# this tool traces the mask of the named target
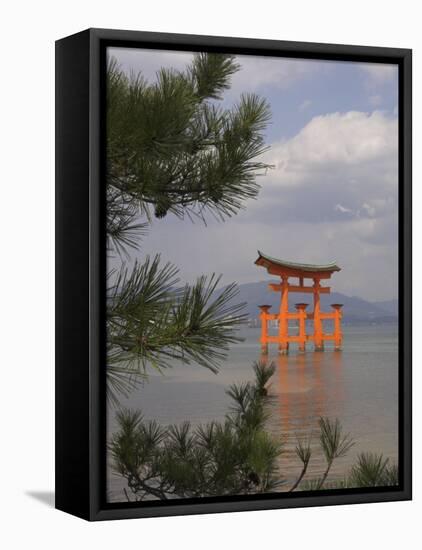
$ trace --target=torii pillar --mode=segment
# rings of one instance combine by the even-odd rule
[[[315,351],[324,351],[323,329],[321,317],[320,300],[320,289],[321,291],[320,279],[316,277],[312,280],[314,281],[313,288],[313,299],[314,309],[313,313],[314,337],[314,341]]]
[[[281,291],[281,297],[279,313],[279,353],[282,354],[287,353],[289,348],[288,335],[288,297],[289,293],[288,276],[282,276]]]

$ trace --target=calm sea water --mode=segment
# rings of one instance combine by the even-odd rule
[[[325,352],[308,351],[302,355],[292,349],[288,356],[278,356],[276,345],[271,345],[267,360],[276,362],[277,368],[269,389],[268,406],[271,414],[267,429],[285,441],[285,452],[280,460],[280,473],[291,482],[297,477],[301,466],[293,451],[298,437],[314,434],[313,455],[307,475],[308,479],[320,476],[325,465],[317,440],[317,425],[319,416],[338,417],[345,429],[357,442],[346,457],[336,460],[330,479],[344,477],[359,452],[366,451],[382,453],[392,461],[397,463],[398,451],[398,334],[396,325],[374,325],[370,326],[343,326],[344,337],[343,350],[335,353],[327,343]],[[252,362],[260,359],[259,329],[245,328],[240,332],[245,341],[232,346],[227,359],[217,375],[199,366],[176,364],[162,375],[151,372],[149,382],[121,402],[121,406],[140,409],[146,419],[155,419],[164,425],[189,420],[193,425],[223,419],[231,402],[224,390],[231,384],[253,380]],[[124,501],[124,481],[108,470],[108,498],[112,501]],[[108,410],[108,434],[116,430],[114,410]]]

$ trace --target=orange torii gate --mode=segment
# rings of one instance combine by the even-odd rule
[[[342,340],[341,322],[342,316],[342,304],[330,304],[334,311],[330,313],[321,312],[320,305],[320,294],[330,294],[330,287],[324,287],[319,283],[323,279],[329,279],[333,273],[341,269],[334,263],[326,265],[316,265],[295,263],[272,258],[258,251],[258,258],[255,262],[256,265],[266,267],[268,274],[280,276],[281,284],[269,284],[270,289],[277,292],[281,292],[281,297],[279,313],[273,314],[269,312],[271,305],[260,305],[261,333],[261,345],[263,353],[268,353],[268,343],[279,343],[279,352],[283,354],[288,352],[290,342],[298,343],[300,352],[306,350],[306,342],[313,341],[315,351],[324,351],[324,341],[330,340],[334,341],[335,350],[341,350]],[[289,292],[313,293],[313,313],[306,313],[307,303],[295,303],[296,313],[288,312],[288,298]],[[279,331],[277,336],[268,336],[268,320],[279,320]],[[299,328],[299,335],[289,335],[288,321],[292,319],[298,320]],[[323,332],[323,320],[334,320],[334,331],[331,335]],[[313,334],[306,334],[306,320],[313,320]],[[299,278],[299,284],[295,285],[289,283],[289,277]],[[313,280],[313,286],[305,286],[303,281],[308,278]]]

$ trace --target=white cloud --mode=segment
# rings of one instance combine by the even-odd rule
[[[330,63],[321,61],[267,57],[245,56],[237,56],[237,62],[241,65],[241,69],[232,77],[232,84],[231,89],[234,93],[254,91],[266,86],[271,85],[281,89],[286,89],[297,82],[310,77],[318,72],[319,74],[330,69]]]
[[[397,257],[398,161],[397,118],[376,111],[372,113],[356,112],[336,113],[315,117],[293,138],[272,145],[266,159],[277,166],[263,179],[259,200],[248,205],[246,212],[237,216],[238,223],[243,222],[245,239],[252,239],[249,229],[250,220],[261,220],[257,235],[275,255],[294,258],[299,254],[310,261],[325,261],[334,256],[346,269],[345,289],[356,283],[353,292],[364,296],[365,282],[360,271],[364,261],[374,276],[388,269],[390,275],[378,286],[372,284],[368,292],[381,295],[395,295]],[[275,243],[281,234],[289,235],[289,239]],[[274,239],[270,240],[268,234],[274,233]]]
[[[378,165],[381,171],[391,173],[397,163],[397,148],[398,144],[397,119],[378,111],[368,113],[351,111],[346,113],[333,113],[315,117],[293,138],[272,145],[270,150],[265,156],[265,161],[276,166],[269,177],[278,185],[294,185],[306,183],[318,173],[328,173],[333,176],[337,184],[346,184],[352,179],[359,180],[367,165]]]
[[[337,203],[334,208],[334,210],[343,213],[352,213],[352,210],[338,203]]]
[[[360,65],[362,69],[367,76],[367,83],[372,86],[379,85],[390,82],[397,77],[398,73],[398,66],[396,65],[377,63],[364,63]]]
[[[372,217],[375,216],[376,212],[376,211],[375,207],[365,202],[364,204],[363,202],[362,208],[368,215],[368,216]]]

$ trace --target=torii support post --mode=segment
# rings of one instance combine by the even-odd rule
[[[314,278],[313,292],[314,302],[313,321],[314,319],[314,339],[315,351],[324,351],[323,330],[322,321],[320,315],[321,314],[320,307],[320,291],[321,287],[319,278]]]
[[[341,328],[342,310],[343,304],[331,304],[331,306],[334,310],[334,347],[335,351],[340,351],[342,344],[342,332]]]
[[[299,326],[298,343],[300,352],[305,352],[306,348],[306,320],[307,316],[306,309],[309,304],[303,303],[296,303],[295,306],[299,316]]]
[[[261,350],[262,354],[267,355],[268,353],[268,320],[269,311],[271,307],[270,305],[260,305],[259,308],[261,312],[260,314],[261,326],[261,337],[260,341],[261,345]]]
[[[288,353],[289,346],[288,337],[288,291],[289,293],[288,276],[282,276],[281,291],[281,298],[279,316],[279,353],[284,354]]]

